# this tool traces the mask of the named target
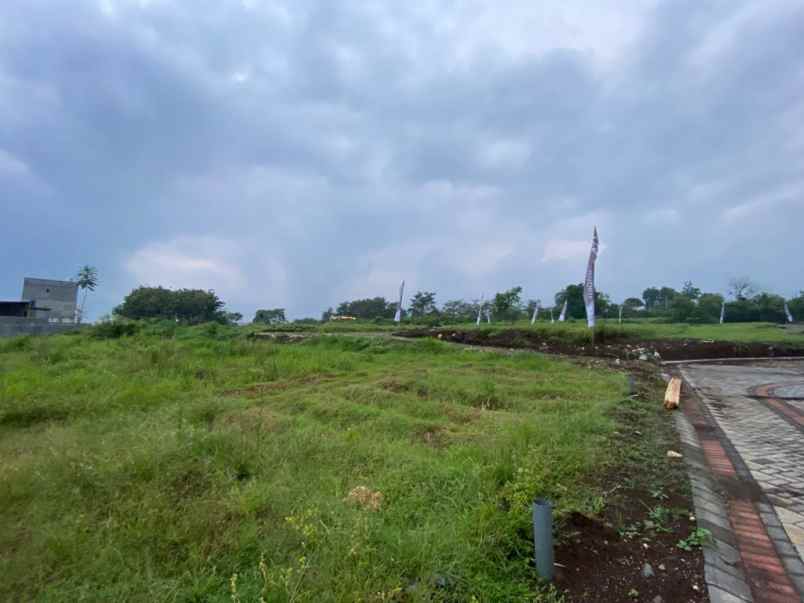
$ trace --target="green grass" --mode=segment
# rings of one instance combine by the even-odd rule
[[[613,335],[642,340],[671,339],[687,339],[746,342],[782,343],[804,346],[804,330],[798,325],[788,327],[772,323],[739,323],[709,324],[665,323],[649,320],[627,320],[620,324],[615,320],[605,320],[597,321],[597,329]],[[562,324],[539,321],[532,327],[529,321],[518,321],[513,323],[501,322],[476,326],[472,324],[442,327],[446,329],[472,329],[488,331],[500,331],[508,329],[536,330],[548,338],[567,339],[579,342],[591,341],[591,337],[585,321],[569,321]]]
[[[739,323],[709,324],[666,323],[649,319],[627,319],[621,325],[615,319],[598,319],[598,326],[611,333],[642,340],[661,339],[689,339],[746,342],[781,343],[804,346],[804,325],[785,326],[773,323]],[[592,339],[584,321],[573,321],[552,324],[542,319],[532,327],[527,319],[512,323],[500,322],[476,326],[475,322],[437,327],[447,329],[497,331],[514,328],[519,329],[537,330],[547,338],[568,339],[578,342],[586,342]],[[359,333],[385,333],[403,329],[428,327],[404,321],[401,325],[363,321],[326,323],[319,325],[295,325],[291,324],[269,328],[250,325],[242,328],[249,332],[264,330],[276,330],[313,333],[342,334]]]
[[[171,327],[172,338],[146,333],[107,341],[88,334],[4,340],[0,349],[0,599],[54,601],[258,601],[408,600],[503,601],[528,599],[543,593],[528,562],[532,550],[528,502],[541,495],[555,500],[559,514],[599,511],[602,498],[598,478],[618,456],[603,453],[616,436],[615,408],[623,409],[625,376],[528,353],[504,354],[458,349],[434,340],[403,342],[374,338],[323,337],[288,346],[248,340],[236,329],[207,326],[191,329]],[[383,496],[377,511],[349,501],[349,492],[362,486]]]

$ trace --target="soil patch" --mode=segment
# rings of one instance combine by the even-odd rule
[[[411,338],[433,337],[444,341],[470,345],[506,348],[530,349],[546,353],[613,358],[628,360],[686,360],[716,358],[739,358],[795,356],[804,358],[804,348],[782,344],[750,343],[685,339],[647,340],[624,339],[610,340],[611,335],[604,341],[596,344],[575,342],[566,339],[545,337],[543,333],[519,329],[506,329],[498,331],[438,329],[414,329],[395,332],[395,336]]]
[[[686,551],[678,547],[678,543],[695,529],[695,522],[690,517],[685,497],[674,497],[659,504],[643,491],[627,492],[628,506],[609,509],[605,515],[613,521],[593,519],[576,513],[569,517],[562,529],[566,536],[556,549],[556,586],[565,593],[568,601],[589,602],[661,601],[665,603],[708,601],[707,590],[704,578],[703,558],[699,550]],[[643,505],[653,508],[659,507],[669,510],[661,523],[654,522]],[[615,516],[626,528],[614,529]]]

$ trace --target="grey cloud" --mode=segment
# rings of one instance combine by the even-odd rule
[[[556,40],[556,24],[545,20],[533,34],[533,52],[524,52],[516,18],[528,3],[510,5],[510,16],[479,23],[466,8],[422,1],[384,7],[348,2],[254,3],[250,10],[240,2],[107,2],[107,15],[96,2],[57,3],[10,0],[0,6],[0,150],[29,165],[36,187],[0,169],[3,222],[17,224],[1,245],[18,262],[0,277],[1,295],[14,296],[23,274],[62,277],[84,262],[97,263],[107,280],[92,312],[105,313],[142,276],[129,269],[131,258],[150,258],[160,270],[159,249],[202,257],[237,247],[218,260],[259,285],[266,304],[285,305],[295,316],[315,314],[354,292],[383,287],[405,272],[412,286],[439,290],[441,300],[522,284],[529,295],[548,299],[557,288],[582,277],[583,260],[542,259],[550,242],[586,239],[595,221],[607,248],[600,261],[601,288],[621,298],[658,282],[676,284],[690,277],[706,289],[723,289],[730,274],[748,272],[782,294],[803,286],[801,269],[780,260],[798,255],[804,206],[798,191],[804,148],[796,129],[804,95],[804,10],[797,2],[659,3],[651,10],[635,9],[624,21],[638,24],[627,44],[618,40]],[[248,313],[261,302],[215,272],[192,274],[193,281],[226,288],[230,304]],[[271,289],[277,270],[261,253],[282,263],[283,281]],[[769,195],[780,200],[756,204]]]

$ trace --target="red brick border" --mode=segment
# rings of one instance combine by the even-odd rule
[[[754,600],[758,603],[788,603],[800,599],[795,587],[788,576],[780,558],[771,540],[756,506],[750,499],[728,495],[727,502],[729,521],[733,528],[738,549]],[[715,428],[702,411],[697,401],[687,400],[684,405],[684,409],[696,431],[707,463],[717,480],[731,482],[739,480],[734,463],[726,451]]]
[[[801,429],[804,429],[804,413],[791,405],[780,399],[773,397],[776,389],[781,386],[774,384],[767,384],[752,389],[752,394],[761,397],[761,402],[775,412]]]

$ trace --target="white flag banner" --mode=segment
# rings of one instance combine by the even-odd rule
[[[599,245],[598,234],[595,226],[594,231],[593,240],[587,267],[583,293],[586,310],[588,327],[593,328],[595,325],[595,287],[594,283],[595,277],[595,265],[598,253]]]
[[[619,324],[623,323],[622,322],[623,310],[623,306],[621,303],[619,310]]]
[[[406,281],[402,280],[399,291],[399,299],[394,319],[395,322],[401,322],[401,316],[403,299],[405,282]]]
[[[725,313],[725,301],[723,301],[721,307],[720,320],[720,324],[722,324],[724,323]]]
[[[788,303],[786,301],[784,304],[784,309],[786,316],[787,320],[789,323],[793,323],[794,321],[793,317],[789,309]]]
[[[565,321],[566,317],[567,307],[568,302],[565,299],[558,321],[561,322]]]
[[[478,309],[477,317],[476,322],[476,326],[479,326],[481,322],[482,315],[484,303],[484,293],[481,297],[480,303]]]
[[[554,319],[553,309],[551,306],[550,311],[550,318],[551,324],[554,324],[555,320]]]
[[[534,307],[534,308],[531,320],[531,325],[533,325],[537,319],[540,308],[540,302],[537,302]]]
[[[487,323],[491,324],[491,308],[490,306],[486,308],[486,315]]]

